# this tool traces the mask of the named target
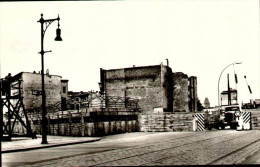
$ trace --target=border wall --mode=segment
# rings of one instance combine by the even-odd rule
[[[165,113],[155,113],[151,115],[152,114],[141,114],[138,116],[139,126],[139,130],[142,132],[164,132],[183,131],[193,131],[193,127],[194,113],[167,113],[163,112]]]
[[[260,130],[260,109],[243,109],[243,111],[248,112],[252,113],[251,114],[251,129],[254,130]]]
[[[134,132],[138,131],[138,123],[137,118],[138,120],[137,112],[130,112],[126,110],[114,109],[109,109],[109,111],[105,110],[107,109],[98,108],[90,111],[86,109],[78,110],[71,110],[63,111],[62,115],[57,113],[53,115],[49,113],[47,116],[48,122],[47,126],[48,130],[48,135],[69,136],[102,136],[121,133],[130,132]],[[41,113],[32,117],[30,117],[31,127],[32,127],[32,131],[38,133],[36,134],[41,134],[42,130],[41,119]],[[18,121],[14,129],[14,133],[25,133],[26,129]],[[61,111],[58,112],[61,113]]]

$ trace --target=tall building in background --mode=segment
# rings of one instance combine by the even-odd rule
[[[208,98],[206,97],[204,101],[204,107],[206,108],[210,108],[210,103]]]

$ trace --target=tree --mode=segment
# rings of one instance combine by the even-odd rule
[[[203,110],[203,106],[199,99],[197,99],[197,111],[202,111]]]

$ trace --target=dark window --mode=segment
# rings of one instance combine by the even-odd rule
[[[239,111],[240,110],[239,107],[229,107],[225,108],[225,111]]]
[[[64,85],[63,89],[63,93],[66,93],[66,87]]]
[[[74,104],[71,104],[70,107],[71,110],[74,110]]]
[[[62,102],[61,107],[62,107],[62,111],[65,111],[67,109],[66,104],[66,98],[62,98]]]

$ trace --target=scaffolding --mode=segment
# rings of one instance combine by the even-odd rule
[[[12,136],[14,136],[14,128],[17,123],[17,120],[26,130],[26,134],[24,135],[30,137],[28,136],[34,137],[35,135],[32,131],[29,119],[28,118],[23,102],[22,90],[21,88],[22,80],[14,81],[13,82],[11,76],[4,78],[0,78],[0,105],[1,103],[0,110],[0,117],[2,126],[1,131],[1,141],[6,140],[11,140]]]

